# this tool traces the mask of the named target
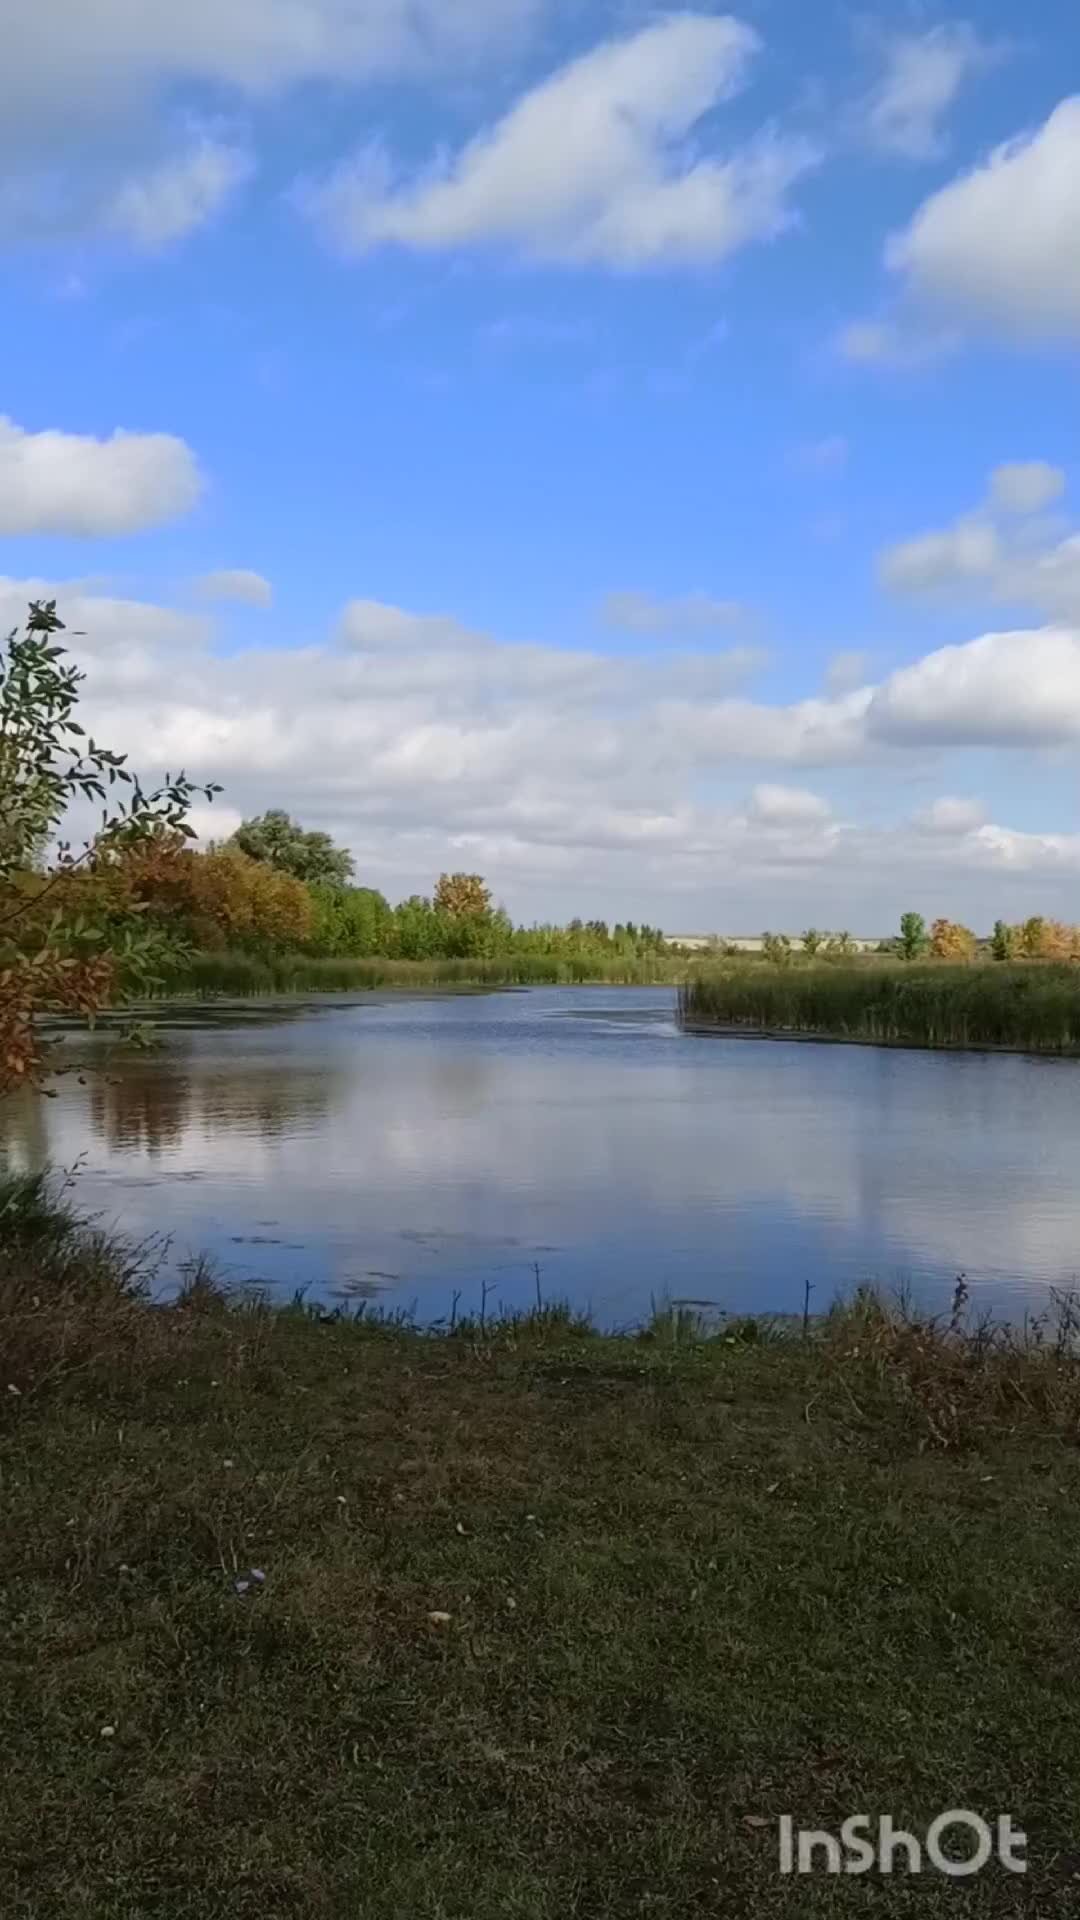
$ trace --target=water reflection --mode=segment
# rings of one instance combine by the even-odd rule
[[[1048,1283],[1070,1284],[1080,1263],[1080,1203],[1073,1189],[1078,1063],[775,1045],[678,1035],[666,992],[586,990],[429,1001],[370,999],[338,1008],[176,1028],[153,1055],[126,1054],[106,1038],[88,1047],[52,1102],[11,1102],[3,1113],[9,1152],[24,1165],[84,1161],[82,1202],[135,1234],[168,1234],[174,1262],[209,1247],[234,1277],[285,1294],[304,1284],[323,1297],[385,1297],[436,1318],[457,1289],[474,1305],[484,1284],[507,1306],[532,1300],[539,1267],[543,1290],[589,1304],[609,1322],[635,1319],[657,1294],[714,1299],[733,1310],[797,1308],[807,1279],[821,1298],[870,1278],[945,1299],[957,1269],[967,1270],[977,1300],[1019,1307]]]

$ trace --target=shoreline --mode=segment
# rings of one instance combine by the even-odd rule
[[[682,1020],[678,1023],[681,1031],[701,1037],[733,1038],[777,1042],[795,1042],[819,1045],[856,1046],[895,1051],[1001,1055],[1046,1060],[1080,1060],[1080,1046],[1056,1048],[998,1042],[952,1041],[937,1043],[912,1039],[896,1039],[802,1029]]]

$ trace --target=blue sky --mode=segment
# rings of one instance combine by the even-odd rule
[[[93,722],[149,769],[179,762],[226,785],[220,822],[278,803],[347,840],[363,876],[394,895],[429,886],[442,866],[480,867],[520,918],[594,911],[710,930],[820,923],[876,932],[908,904],[986,921],[1040,909],[1080,919],[1080,472],[1080,17],[1068,0],[1048,0],[1029,21],[997,0],[960,9],[761,0],[733,12],[525,0],[219,0],[132,10],[121,0],[16,0],[4,74],[0,235],[0,597],[11,620],[29,591],[53,591],[79,626]]]

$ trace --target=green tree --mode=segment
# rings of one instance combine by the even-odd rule
[[[44,1062],[37,1031],[42,1016],[60,1010],[92,1019],[99,1010],[152,983],[169,937],[145,923],[136,903],[125,903],[113,880],[116,863],[140,845],[164,835],[182,840],[194,837],[185,817],[196,794],[211,800],[220,787],[197,787],[182,773],[147,792],[122,756],[94,743],[75,717],[83,678],[55,637],[64,629],[54,601],[31,602],[24,631],[14,630],[0,647],[0,1094],[37,1077]],[[42,850],[57,836],[73,803],[101,804],[100,824],[78,853],[61,840],[49,871],[36,871]]]
[[[1043,915],[1029,917],[1018,929],[1018,948],[1025,958],[1038,958],[1043,956],[1047,933],[1047,921]]]
[[[825,937],[818,929],[811,927],[802,935],[802,950],[810,959],[816,956],[824,943]]]
[[[310,945],[315,954],[366,957],[390,952],[392,948],[393,916],[387,900],[375,889],[318,885],[311,889],[315,916]]]
[[[927,935],[924,917],[918,913],[910,911],[902,914],[900,924],[899,950],[905,961],[914,961],[924,953],[927,945]]]
[[[998,962],[1006,962],[1014,957],[1016,949],[1016,930],[1002,919],[995,920],[990,946],[993,959]]]
[[[315,830],[305,830],[282,809],[271,809],[260,816],[243,822],[233,837],[234,844],[249,857],[273,866],[307,884],[334,884],[345,887],[353,875],[353,858],[346,850],[338,848],[327,833]]]

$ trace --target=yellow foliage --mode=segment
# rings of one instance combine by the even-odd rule
[[[963,961],[972,960],[976,950],[976,937],[972,931],[961,924],[942,918],[933,923],[930,939],[930,949],[934,958],[942,960]]]
[[[478,917],[488,914],[491,906],[491,893],[481,875],[460,873],[444,874],[439,878],[434,897],[435,911],[455,917]]]
[[[301,945],[312,935],[315,908],[308,889],[300,880],[230,846],[197,853],[190,850],[181,836],[165,835],[133,848],[122,857],[115,877],[133,898],[157,914],[175,920],[178,933],[188,924],[201,945],[253,944],[286,947]]]

